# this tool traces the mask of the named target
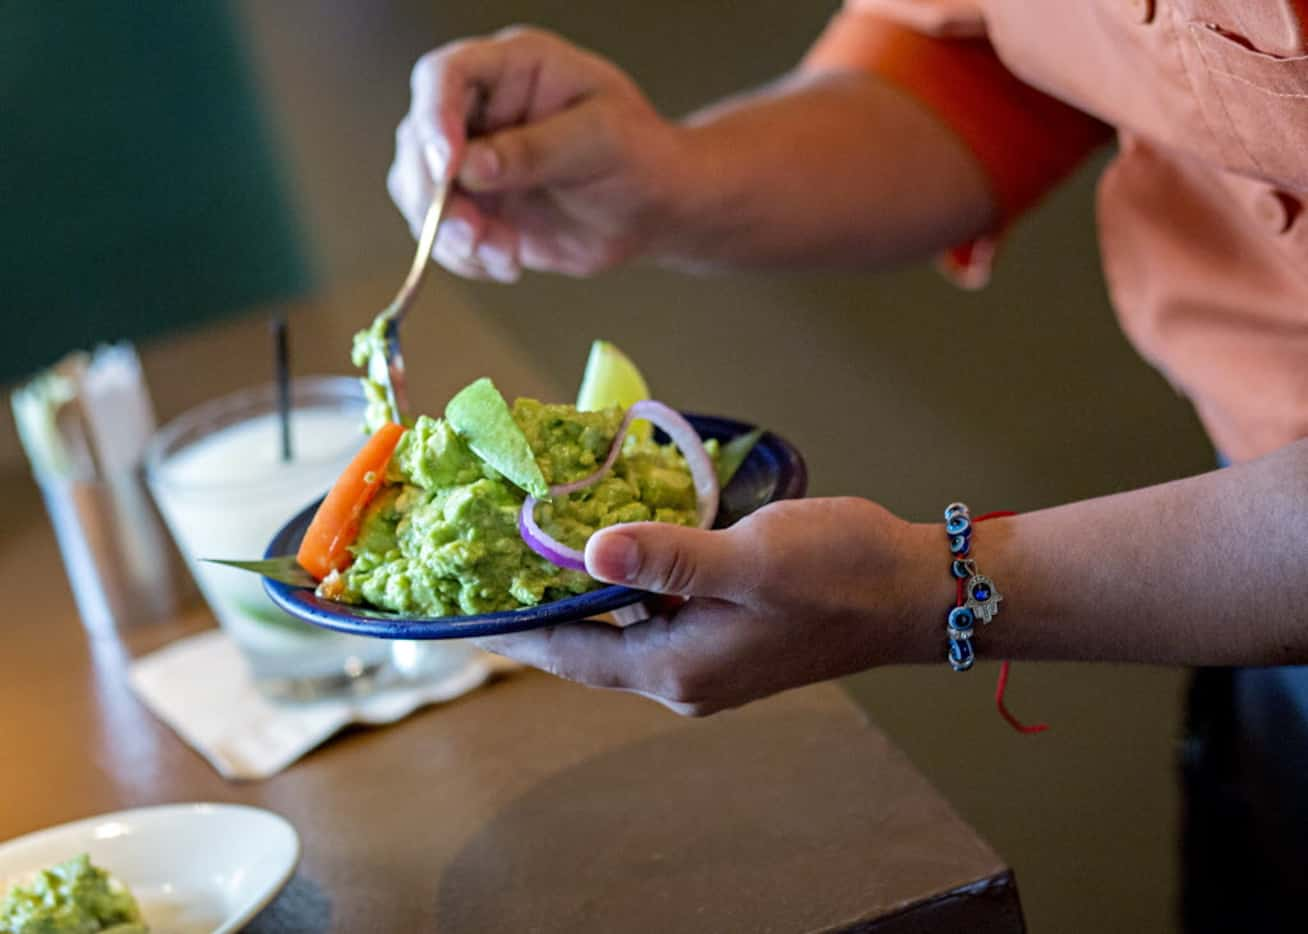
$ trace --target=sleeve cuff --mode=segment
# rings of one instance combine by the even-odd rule
[[[802,63],[804,71],[855,70],[875,75],[893,84],[925,105],[960,138],[982,165],[1000,211],[1002,227],[1012,222],[1066,176],[1086,155],[1111,137],[1111,128],[1096,119],[1021,82],[1002,64],[987,40],[977,37],[933,37],[903,26],[879,14],[849,8],[836,16]]]

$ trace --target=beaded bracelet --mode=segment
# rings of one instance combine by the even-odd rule
[[[987,625],[998,612],[1003,597],[991,579],[979,572],[975,561],[969,557],[973,524],[969,507],[961,502],[950,503],[945,512],[945,529],[952,557],[951,572],[957,582],[956,601],[947,618],[948,651],[947,660],[954,671],[963,672],[973,667],[976,655],[971,644],[977,619]]]
[[[974,525],[988,519],[1012,516],[1012,512],[1004,511],[988,513],[973,520],[966,504],[956,501],[945,509],[945,528],[949,541],[952,559],[951,572],[956,582],[956,601],[948,616],[946,629],[949,639],[947,658],[954,671],[967,671],[975,663],[975,654],[971,644],[976,619],[987,625],[998,612],[998,605],[1003,599],[992,579],[978,572],[976,563],[970,556],[971,536]],[[1008,710],[1004,699],[1010,672],[1010,661],[1004,660],[1001,666],[995,697],[998,712],[1018,733],[1037,734],[1048,729],[1047,723],[1024,724]]]

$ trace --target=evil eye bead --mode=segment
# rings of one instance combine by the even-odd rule
[[[951,573],[956,579],[965,580],[973,575],[973,570],[971,566],[971,562],[965,559],[955,559],[951,565]]]
[[[965,514],[956,513],[946,520],[945,527],[946,533],[951,536],[968,533],[971,528],[971,522],[969,517]]]
[[[962,672],[971,668],[975,660],[974,652],[970,642],[965,640],[956,640],[949,643],[948,660],[954,671]]]
[[[966,533],[953,535],[950,539],[950,552],[954,555],[963,555],[968,552],[970,545],[970,535]]]
[[[969,638],[975,622],[974,613],[964,605],[952,609],[949,614],[947,620],[948,627],[952,630],[968,634],[962,638]]]
[[[959,502],[955,502],[948,505],[944,512],[944,517],[947,522],[952,516],[957,515],[970,516],[970,512],[969,508],[966,504]]]

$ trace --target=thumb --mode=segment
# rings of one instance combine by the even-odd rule
[[[584,102],[532,124],[508,129],[470,141],[458,174],[458,182],[471,192],[503,192],[579,182],[593,177],[609,168],[614,158],[614,134],[604,115],[607,109],[592,101]]]
[[[724,531],[708,531],[665,523],[643,522],[610,527],[597,532],[587,543],[585,554],[587,572],[599,580],[664,594],[729,598],[747,586],[750,562],[741,559],[731,537]]]

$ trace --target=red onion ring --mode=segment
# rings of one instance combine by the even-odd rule
[[[706,529],[711,527],[718,511],[720,491],[715,468],[695,428],[679,413],[665,404],[651,400],[642,400],[629,407],[602,465],[590,475],[579,480],[550,487],[551,496],[564,496],[595,484],[611,470],[621,452],[623,443],[632,423],[637,419],[646,419],[664,432],[681,452],[690,470],[696,491],[698,527]],[[584,553],[561,543],[540,528],[535,518],[535,509],[539,501],[534,496],[528,495],[518,516],[518,530],[525,543],[537,554],[559,567],[585,572]]]
[[[565,545],[549,535],[537,524],[534,513],[539,501],[533,495],[528,495],[518,515],[518,531],[524,541],[532,551],[559,567],[578,571],[585,572],[584,553],[578,550]]]

